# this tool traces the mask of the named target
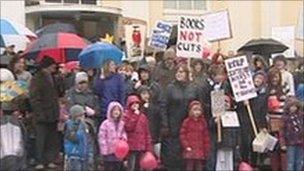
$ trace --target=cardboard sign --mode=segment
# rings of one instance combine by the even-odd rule
[[[162,21],[158,21],[156,24],[155,28],[152,30],[152,34],[150,39],[149,46],[150,46],[156,49],[162,50],[166,50],[167,46],[167,44],[169,41],[170,36],[172,31],[172,24],[167,22]]]
[[[212,13],[206,14],[202,16],[204,20],[206,28],[205,27],[204,35],[208,41],[216,41],[225,39],[232,38],[231,26],[230,21],[228,10],[223,10],[225,11],[220,11]]]
[[[273,27],[272,30],[272,38],[278,41],[279,41],[289,47],[290,48],[283,52],[283,55],[288,58],[292,58],[296,56],[294,55],[295,45],[295,26],[286,26],[282,27]],[[277,55],[276,53],[275,57]]]
[[[274,151],[273,150],[275,146],[278,141],[278,139],[277,138],[273,136],[268,133],[262,132],[260,132],[253,141],[252,143],[253,151],[255,152],[262,153],[266,152],[266,149],[272,151]]]
[[[203,32],[205,28],[205,24],[204,21],[202,17],[186,16],[181,16],[179,20],[178,27],[178,33],[177,48],[176,46],[177,51],[177,55],[178,57],[191,58],[201,58],[203,53],[203,41],[204,35],[203,37]]]
[[[246,57],[247,56],[240,56],[238,57],[230,58],[225,60],[225,64],[228,74],[229,79],[232,87],[235,99],[238,102],[247,100],[253,98],[257,96],[256,90],[254,85],[248,61]]]
[[[240,127],[240,125],[237,113],[233,111],[227,111],[222,115],[221,116],[221,122],[223,127]]]
[[[218,114],[221,115],[225,113],[225,97],[224,90],[216,90],[212,91],[210,95],[211,97],[211,108],[213,117],[217,117]]]
[[[128,58],[139,57],[143,57],[144,55],[145,44],[146,32],[146,26],[138,24],[135,24],[131,25],[126,25],[125,28],[125,36],[126,40],[127,54]]]

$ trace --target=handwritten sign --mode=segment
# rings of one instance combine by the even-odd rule
[[[158,21],[156,24],[155,28],[152,31],[151,40],[150,38],[149,46],[156,48],[154,49],[166,50],[167,46],[167,44],[169,41],[170,36],[172,31],[172,24],[167,22],[162,21]]]
[[[229,79],[232,87],[235,99],[238,102],[246,100],[253,98],[257,96],[251,73],[249,66],[248,60],[247,60],[246,56],[238,56],[240,57],[230,58],[225,60],[225,64],[228,74]]]
[[[230,20],[228,10],[223,10],[225,11],[220,11],[203,15],[202,17],[203,17],[206,28],[205,27],[204,35],[208,41],[215,41],[225,39],[232,38],[232,36],[230,24]]]
[[[185,16],[181,16],[179,20],[178,27],[178,35],[177,48],[177,56],[179,57],[192,58],[200,58],[202,57],[203,49],[203,32],[205,28],[205,24],[203,18],[201,17]]]
[[[225,97],[224,90],[216,90],[212,91],[210,95],[211,97],[211,105],[212,113],[213,117],[217,117],[218,114],[221,115],[224,113],[225,113]]]
[[[132,25],[126,25],[125,28],[125,34],[126,42],[127,54],[128,58],[143,57],[144,53],[145,46],[146,30],[146,25],[134,24]]]
[[[240,125],[237,113],[234,111],[229,111],[225,112],[222,116],[221,114],[221,120],[223,127],[239,127]]]

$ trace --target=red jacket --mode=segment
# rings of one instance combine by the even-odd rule
[[[140,113],[139,115],[135,114],[130,108],[130,107],[134,102],[138,102],[139,100],[137,96],[131,96],[128,98],[127,105],[127,109],[123,118],[123,119],[125,123],[125,129],[127,133],[129,148],[130,146],[130,150],[143,151],[152,151],[152,141],[149,130],[149,125],[148,120],[145,114],[144,113]]]
[[[190,116],[184,120],[180,131],[180,138],[183,149],[183,157],[187,159],[207,159],[210,149],[210,140],[206,121],[205,121],[204,117],[200,117],[196,119],[195,118]],[[191,149],[191,151],[186,150],[189,146]]]

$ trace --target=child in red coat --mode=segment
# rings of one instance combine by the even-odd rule
[[[210,147],[210,140],[208,131],[207,124],[203,115],[202,106],[200,102],[198,101],[192,101],[189,106],[189,115],[183,122],[180,132],[180,138],[183,149],[183,156],[185,160],[186,158],[186,163],[187,171],[200,170],[198,171],[203,170],[204,164],[206,160],[209,153]]]
[[[128,97],[127,102],[127,108],[124,116],[123,119],[125,123],[125,128],[127,135],[128,139],[128,143],[130,150],[130,152],[128,160],[128,171],[131,171],[140,170],[139,163],[140,158],[144,152],[148,151],[152,151],[152,140],[150,135],[149,126],[148,120],[145,114],[140,111],[140,104],[141,102],[137,96],[133,95],[132,95]]]

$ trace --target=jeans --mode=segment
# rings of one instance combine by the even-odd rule
[[[67,160],[67,171],[85,171],[87,170],[86,165],[86,164],[83,159],[82,159],[75,157],[69,157]]]
[[[204,167],[204,162],[203,160],[191,159],[187,159],[186,162],[186,171],[202,171]]]
[[[303,166],[304,160],[303,162],[304,156],[304,151],[303,146],[299,145],[295,146],[287,146],[287,170],[290,171],[302,171],[303,168],[304,170]]]
[[[139,171],[140,169],[140,159],[144,153],[143,151],[131,151],[131,152],[128,159],[128,163],[127,170],[130,171]]]

